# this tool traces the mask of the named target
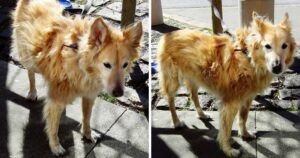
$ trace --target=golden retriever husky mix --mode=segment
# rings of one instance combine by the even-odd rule
[[[185,84],[190,93],[198,114],[200,118],[206,119],[207,117],[203,112],[200,106],[197,92],[200,85],[217,96],[220,100],[222,104],[219,109],[220,115],[220,129],[217,139],[221,148],[228,157],[235,157],[239,155],[241,151],[231,148],[229,141],[233,122],[237,112],[239,117],[239,135],[248,138],[255,138],[255,136],[249,133],[246,128],[246,123],[249,109],[252,101],[256,95],[266,89],[274,76],[283,72],[292,63],[296,45],[291,33],[291,28],[287,13],[279,24],[275,25],[268,21],[268,20],[253,13],[253,21],[249,31],[243,31],[239,37],[245,37],[245,40],[238,40],[245,42],[248,51],[248,55],[233,50],[235,45],[229,36],[225,35],[212,35],[190,30],[184,30],[168,33],[163,36],[159,44],[158,54],[160,87],[162,95],[164,95],[168,102],[175,128],[184,125],[180,121],[176,113],[174,100],[177,90],[181,84]]]
[[[35,100],[37,96],[35,85],[35,72],[40,72],[48,84],[48,98],[46,106],[44,108],[44,117],[46,121],[46,132],[48,136],[51,150],[55,155],[59,155],[65,152],[64,148],[59,144],[58,131],[59,123],[61,115],[67,104],[72,102],[77,97],[82,97],[83,125],[83,134],[87,139],[91,139],[90,119],[92,107],[95,99],[100,89],[104,89],[110,94],[116,97],[122,96],[125,77],[131,70],[134,62],[139,56],[140,45],[143,32],[141,22],[121,31],[115,30],[111,27],[100,17],[90,20],[82,19],[78,17],[74,19],[62,16],[63,8],[54,0],[19,0],[16,9],[13,14],[13,21],[12,50],[19,53],[21,63],[28,69],[28,73],[30,84],[29,99]]]

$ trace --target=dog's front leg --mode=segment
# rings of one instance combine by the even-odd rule
[[[89,98],[83,97],[82,100],[82,111],[83,115],[82,124],[83,122],[82,128],[82,132],[85,138],[89,140],[92,140],[91,133],[90,125],[90,121],[92,109],[94,102],[95,98]]]
[[[220,106],[220,111],[219,109],[220,115],[220,129],[219,131],[217,140],[218,140],[220,147],[227,156],[231,157],[235,157],[239,156],[240,152],[239,150],[235,149],[232,148],[229,141],[231,136],[232,125],[235,117],[238,110],[239,104],[234,102],[229,102],[231,103],[224,103],[224,104]]]
[[[46,120],[46,131],[49,141],[50,148],[53,154],[59,156],[59,155],[63,155],[65,153],[65,149],[63,148],[59,142],[58,134],[58,130],[60,121],[61,115],[65,108],[65,104],[61,102],[56,101],[50,98],[48,102],[44,108],[44,117]]]
[[[250,107],[253,99],[252,98],[248,100],[247,100],[245,104],[240,107],[238,117],[239,115],[239,130],[238,132],[239,136],[240,136],[247,139],[254,139],[257,137],[253,134],[249,133],[246,127],[246,124],[247,120]]]
[[[37,99],[37,92],[35,82],[35,72],[32,70],[28,70],[28,75],[30,88],[27,96],[27,99],[31,101],[36,101]]]

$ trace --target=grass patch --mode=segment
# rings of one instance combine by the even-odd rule
[[[291,106],[286,110],[291,111],[298,111],[298,107],[297,106],[294,102],[295,101],[291,101]]]
[[[117,101],[117,99],[116,98],[111,96],[108,94],[104,92],[100,92],[98,95],[98,97],[99,97],[108,102],[112,103],[116,103]]]

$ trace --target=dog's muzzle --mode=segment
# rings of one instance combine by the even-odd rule
[[[113,89],[112,94],[114,97],[119,97],[123,96],[124,92],[122,87],[121,86],[117,86],[117,87]]]
[[[282,64],[280,63],[272,67],[272,71],[274,74],[278,74],[282,72]]]

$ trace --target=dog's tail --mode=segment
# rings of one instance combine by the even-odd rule
[[[168,51],[168,48],[166,48],[166,43],[165,45],[166,40],[165,39],[167,35],[163,36],[165,37],[162,37],[159,43],[157,55],[158,63],[158,70],[159,74],[158,76],[159,80],[160,92],[162,96],[167,97],[173,96],[176,95],[176,92],[179,87],[179,76],[176,65],[174,63]]]

